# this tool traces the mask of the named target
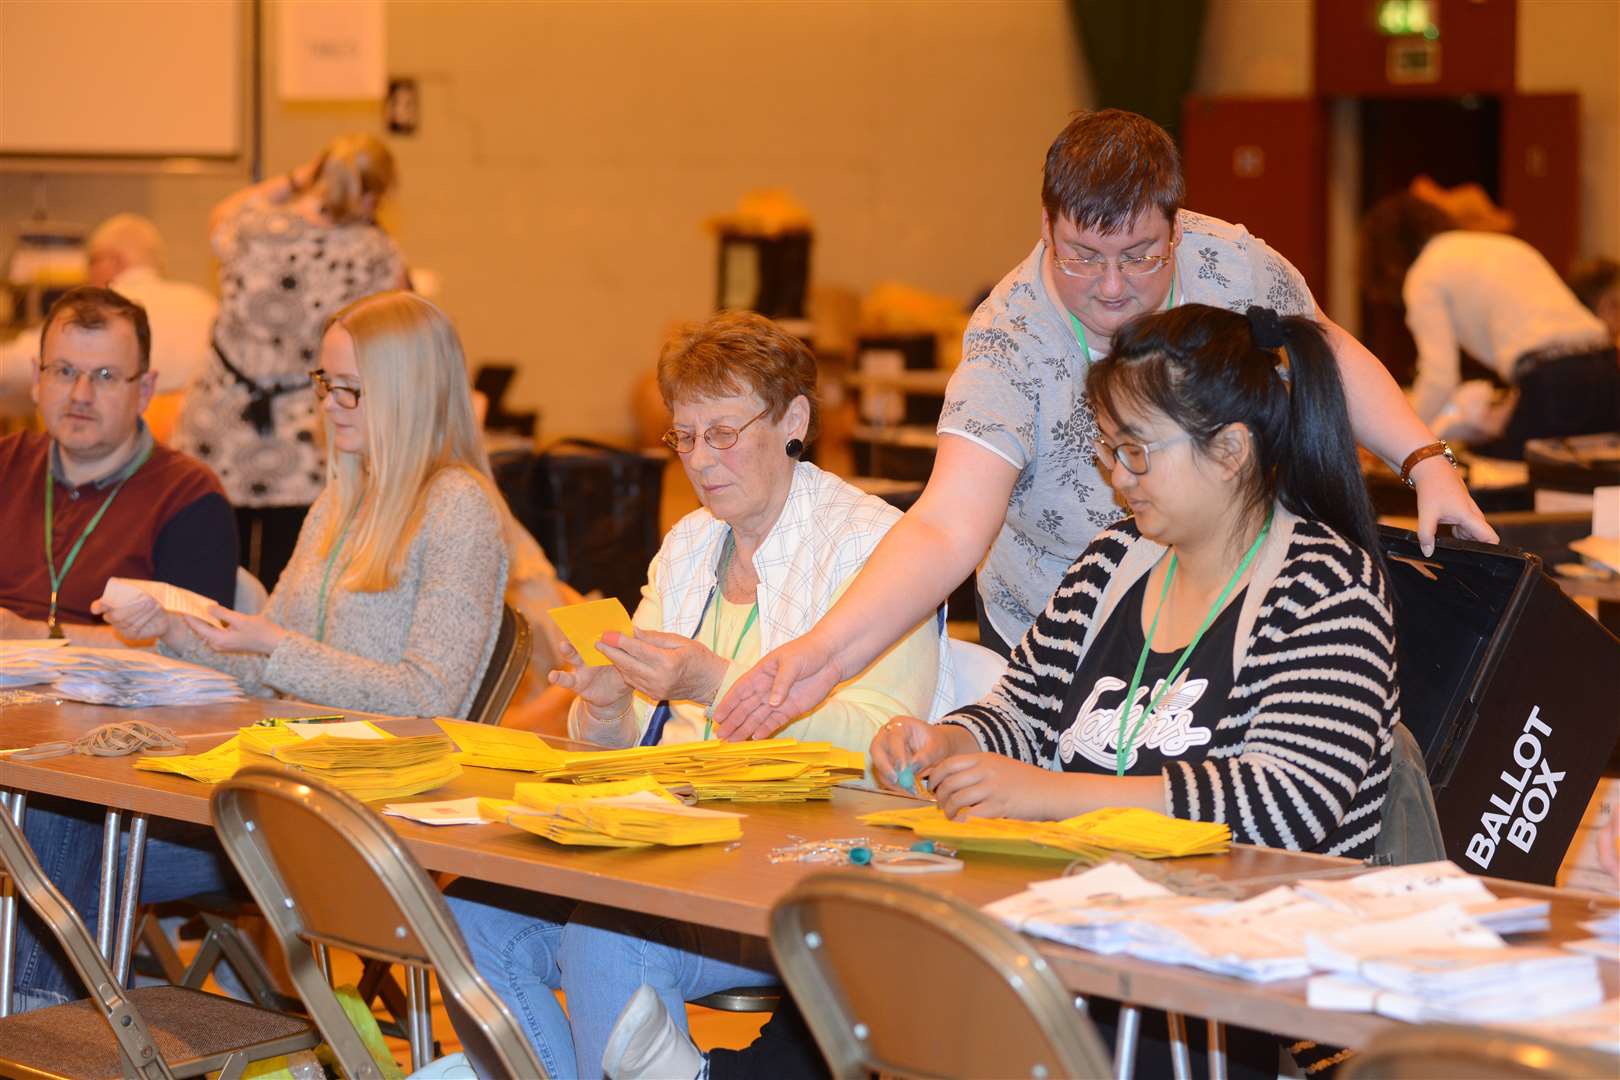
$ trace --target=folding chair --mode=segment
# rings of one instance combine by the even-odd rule
[[[863,873],[835,872],[808,877],[772,909],[770,939],[775,960],[836,1078],[866,1077],[873,1072],[905,1076],[1108,1077],[1113,1073],[1109,1058],[1090,1022],[1033,947],[1019,935],[965,903],[912,884]]]
[[[274,978],[252,942],[237,930],[234,919],[241,905],[227,896],[198,899],[206,932],[192,964],[178,971],[175,951],[150,911],[143,917],[140,938],[168,979],[182,985],[200,988],[221,960],[228,962],[255,1002],[266,1007],[286,1007],[286,1001],[276,989]],[[495,645],[468,713],[470,722],[498,724],[529,664],[532,648],[532,631],[527,621],[510,605],[504,605]],[[358,992],[369,1006],[379,995],[392,1016],[403,1020],[407,996],[385,964],[368,961],[359,980]],[[408,1038],[410,1033],[394,1021],[383,1024],[383,1031]],[[246,573],[240,570],[238,596],[241,597],[241,579]]]
[[[509,604],[504,605],[494,649],[466,718],[473,723],[498,724],[529,664],[532,650],[532,631],[527,621]]]
[[[298,993],[346,1075],[361,1080],[381,1075],[342,1009],[317,958],[318,947],[333,947],[407,969],[413,1068],[425,1066],[432,1044],[427,975],[430,968],[437,971],[447,1008],[456,1007],[464,1050],[480,1076],[545,1077],[545,1072],[509,1011],[478,973],[438,890],[392,831],[365,805],[316,779],[273,768],[252,767],[219,785],[212,796],[213,819],[222,843],[284,949]]]
[[[1376,1038],[1346,1061],[1342,1071],[1345,1080],[1511,1080],[1518,1078],[1557,1078],[1600,1077],[1610,1080],[1620,1073],[1620,1061],[1613,1055],[1504,1030],[1447,1025],[1402,1026]]]
[[[222,1080],[235,1080],[250,1063],[315,1047],[319,1035],[306,1020],[187,988],[161,986],[123,990],[99,951],[80,917],[46,876],[9,814],[0,813],[0,869],[11,878],[19,895],[47,925],[92,995],[88,1000],[35,1010],[0,1019],[0,1076],[45,1078],[190,1077],[219,1072]]]

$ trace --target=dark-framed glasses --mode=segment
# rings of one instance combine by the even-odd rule
[[[1052,258],[1061,273],[1071,277],[1093,279],[1103,276],[1110,262],[1116,263],[1121,274],[1130,277],[1144,277],[1157,273],[1171,263],[1174,257],[1175,242],[1171,242],[1169,252],[1159,255],[1119,256],[1115,258],[1103,255],[1068,258]]]
[[[117,370],[105,366],[89,370],[80,369],[60,360],[52,363],[40,362],[39,369],[42,380],[54,386],[66,389],[76,386],[81,377],[88,378],[94,392],[138,381],[146,373],[141,371],[127,377]]]
[[[1106,470],[1111,470],[1116,461],[1124,466],[1133,475],[1144,475],[1149,471],[1151,454],[1191,439],[1191,434],[1184,432],[1149,444],[1126,442],[1111,444],[1101,437],[1097,437],[1093,440],[1098,460]]]
[[[362,395],[361,389],[334,383],[323,369],[314,369],[310,374],[317,398],[324,400],[330,394],[341,408],[352,409],[357,406]]]
[[[771,411],[771,406],[767,407],[740,427],[732,427],[728,425],[712,425],[702,433],[703,440],[711,449],[724,450],[734,447],[743,431]],[[696,446],[696,432],[672,428],[664,433],[660,441],[667,447],[679,454],[689,454]]]

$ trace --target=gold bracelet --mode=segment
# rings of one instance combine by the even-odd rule
[[[1432,457],[1443,455],[1455,470],[1458,464],[1452,450],[1445,441],[1440,440],[1418,448],[1406,457],[1400,471],[1400,479],[1410,488],[1415,488],[1415,483],[1411,476],[1413,469],[1422,462]]]

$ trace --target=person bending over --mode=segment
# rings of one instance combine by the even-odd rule
[[[1408,474],[1417,491],[1420,544],[1429,552],[1439,524],[1452,523],[1463,538],[1492,542],[1497,539],[1436,442],[1377,358],[1321,313],[1298,271],[1280,254],[1240,227],[1183,208],[1184,182],[1175,142],[1151,120],[1119,109],[1077,114],[1050,146],[1043,171],[1041,235],[1028,257],[1002,280],[973,315],[940,417],[938,456],[923,495],[885,539],[846,596],[808,634],[769,654],[733,686],[715,713],[722,737],[767,737],[876,655],[976,568],[981,643],[1004,653],[1028,628],[1075,558],[1118,513],[1113,494],[1092,469],[1089,447],[1098,427],[1087,391],[1087,368],[1111,352],[1118,330],[1134,316],[1198,302],[1241,312],[1253,304],[1316,320],[1338,366],[1355,434],[1372,452]]]
[[[632,638],[607,633],[599,647],[611,666],[574,667],[551,678],[579,692],[570,717],[570,734],[605,746],[664,745],[710,738],[709,711],[730,684],[759,654],[804,632],[840,595],[900,512],[798,457],[817,430],[816,363],[808,348],[762,316],[723,312],[672,337],[659,359],[659,385],[675,421],[663,441],[678,454],[703,506],[675,524],[650,567]],[[464,881],[452,889],[451,904],[479,970],[511,1005],[552,1076],[598,1075],[610,1026],[639,984],[650,981],[684,1025],[684,1002],[730,986],[775,982],[764,941],[672,920],[650,918]],[[947,709],[953,687],[940,620],[931,616],[814,710],[787,725],[781,735],[864,750],[883,723],[895,714],[936,715]],[[565,1016],[552,991],[562,986],[570,1009]]]
[[[354,302],[332,317],[322,339],[321,368],[311,374],[323,407],[328,442],[327,484],[304,523],[292,559],[260,616],[215,607],[224,629],[166,613],[148,598],[99,612],[125,636],[157,639],[162,652],[231,673],[253,694],[275,693],[326,706],[401,715],[465,716],[495,646],[507,570],[501,506],[473,416],[462,349],[451,323],[434,305],[412,294],[395,291]],[[27,836],[53,879],[93,927],[101,826],[93,808],[71,804],[61,807],[30,806]],[[141,900],[156,903],[223,888],[234,878],[207,829],[153,828]],[[73,988],[65,970],[26,941],[17,981],[29,1004],[68,998]]]

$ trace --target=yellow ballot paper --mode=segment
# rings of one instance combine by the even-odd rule
[[[950,821],[936,805],[864,814],[860,819],[867,824],[910,828],[920,837],[949,844],[960,849],[1006,854],[1077,858],[1082,861],[1099,861],[1109,852],[1122,852],[1149,859],[1224,853],[1230,846],[1230,829],[1224,824],[1175,819],[1143,808],[1105,808],[1060,821],[1043,821],[971,817]]]
[[[548,609],[549,613],[582,658],[586,666],[606,666],[611,662],[597,650],[596,644],[606,631],[615,631],[628,636],[634,636],[634,628],[630,616],[616,597]]]

